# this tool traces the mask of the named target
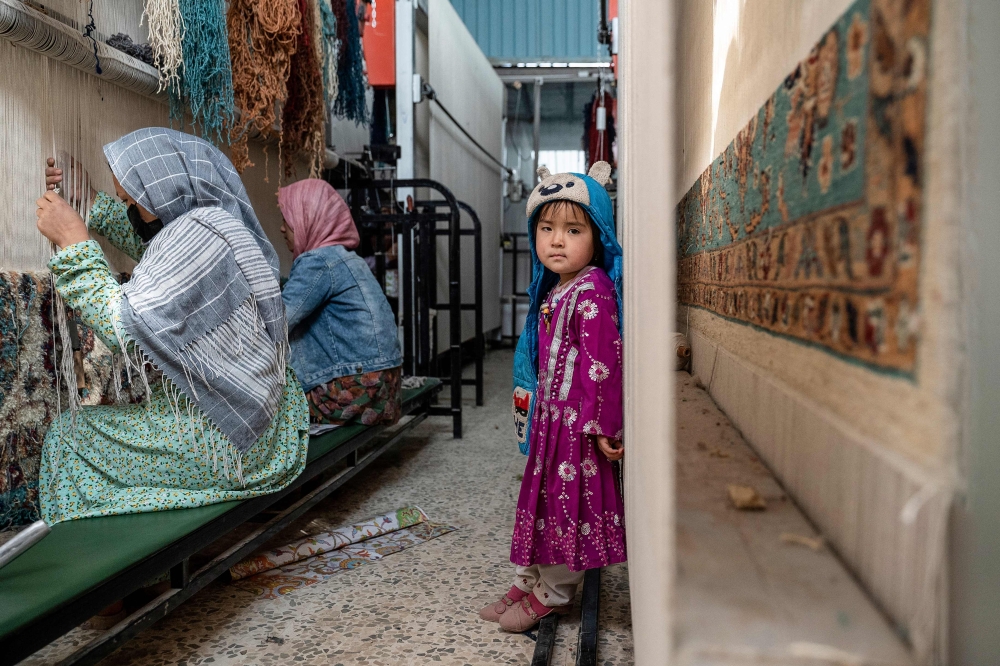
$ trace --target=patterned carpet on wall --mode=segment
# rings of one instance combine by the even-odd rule
[[[903,374],[913,374],[918,330],[918,281],[921,250],[923,165],[931,0],[857,0],[788,76],[724,152],[704,172],[678,205],[678,301],[787,337],[878,369]]]
[[[51,277],[48,271],[26,272],[0,271],[0,531],[39,519],[38,492],[38,474],[43,440],[50,423],[66,403],[65,395],[58,401],[54,363],[57,337],[53,333],[53,307]],[[79,393],[82,405],[106,405],[116,403],[114,384],[115,365],[110,350],[87,328],[78,325],[83,374]],[[143,398],[144,388],[129,382],[128,375],[122,371],[122,401],[137,402]]]

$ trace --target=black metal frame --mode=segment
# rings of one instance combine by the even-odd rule
[[[520,247],[519,239],[528,237],[528,232],[509,232],[503,234],[502,241],[503,254],[511,254],[512,261],[510,293],[505,295],[501,298],[511,303],[511,336],[501,336],[501,340],[509,340],[512,347],[516,346],[519,336],[517,332],[517,308],[518,298],[528,298],[529,296],[526,290],[518,292],[518,256],[522,254],[530,255],[531,251],[529,247]]]
[[[394,238],[403,235],[403,246],[399,249],[408,280],[400,295],[399,316],[404,330],[403,367],[406,374],[435,376],[450,387],[450,407],[432,407],[431,415],[452,415],[454,438],[462,437],[462,385],[476,385],[476,405],[483,405],[483,366],[485,351],[485,337],[483,332],[482,269],[482,230],[478,215],[468,204],[458,201],[446,186],[431,179],[371,179],[367,177],[341,178],[330,171],[326,178],[333,186],[345,185],[349,188],[352,214],[356,224],[363,231],[374,231],[381,242],[379,231],[389,228]],[[462,378],[463,358],[461,324],[461,311],[474,311],[476,324],[476,377],[470,381]],[[461,236],[474,236],[475,303],[461,302]],[[447,310],[449,315],[448,375],[442,374],[438,362],[436,325],[432,325],[432,311]],[[448,237],[449,300],[440,303],[437,298],[437,236]],[[441,199],[412,201],[412,209],[402,210],[397,191],[402,188],[435,190]],[[384,253],[377,251],[375,276],[384,286],[385,274]],[[461,210],[465,210],[474,224],[472,229],[461,229]],[[439,222],[447,222],[447,228],[438,228]]]
[[[283,490],[248,500],[143,560],[106,579],[96,586],[16,631],[0,638],[0,666],[16,664],[77,626],[110,604],[137,590],[151,578],[169,570],[172,588],[130,615],[104,634],[60,662],[60,666],[95,664],[223,574],[232,566],[255,551],[278,532],[352,478],[380,455],[399,442],[403,436],[432,413],[431,400],[440,388],[422,394],[402,408],[413,417],[397,426],[373,426],[310,463],[299,477]],[[189,570],[189,558],[287,497],[335,466],[346,461],[348,466],[310,491],[227,550],[193,572]],[[359,449],[373,442],[377,447],[359,458]]]
[[[581,622],[579,631],[576,655],[576,666],[597,666],[597,645],[599,618],[601,568],[588,569],[585,574],[581,605]],[[548,666],[552,657],[558,622],[558,614],[550,613],[539,622],[535,648],[531,662],[531,666]]]
[[[474,343],[475,377],[471,379],[462,378],[462,385],[474,385],[476,389],[476,404],[481,407],[484,403],[484,378],[485,336],[483,328],[483,318],[482,235],[482,225],[477,213],[470,205],[462,201],[457,201],[458,206],[467,213],[473,225],[472,229],[459,229],[460,236],[472,236],[474,240],[474,289],[475,295],[473,303],[461,303],[461,311],[474,311],[475,320],[474,325],[475,332]],[[442,201],[417,201],[415,205],[419,207],[428,208],[444,205]],[[436,234],[440,236],[449,234],[451,230],[437,229]],[[441,380],[446,383],[450,382],[449,378],[442,376]],[[440,304],[435,306],[439,308],[450,304]],[[437,356],[432,351],[432,356]]]

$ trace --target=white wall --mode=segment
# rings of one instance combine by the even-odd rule
[[[667,339],[673,323],[675,304],[673,298],[676,270],[672,212],[663,200],[673,200],[676,86],[676,3],[669,0],[627,0],[621,3],[620,136],[619,186],[624,267],[624,314],[625,443],[624,472],[629,580],[635,661],[640,666],[658,666],[671,663],[674,635],[671,619],[675,566],[674,469],[675,433],[673,400],[675,372]]]
[[[502,135],[504,92],[502,83],[448,0],[430,0],[428,11],[428,79],[441,101],[469,133],[497,159],[502,159]],[[499,167],[474,146],[433,102],[426,100],[422,104],[430,108],[429,132],[430,176],[450,189],[457,199],[467,203],[476,210],[482,224],[483,236],[483,273],[484,331],[500,327],[499,242],[501,223],[502,174]],[[462,244],[462,301],[472,302],[474,295],[473,246],[470,236]],[[438,276],[439,298],[447,298],[447,246],[442,239],[438,253],[439,271]],[[444,351],[448,338],[447,312],[439,315],[439,351]],[[463,315],[463,340],[474,335],[473,313],[469,312]],[[464,214],[462,227],[472,227]]]

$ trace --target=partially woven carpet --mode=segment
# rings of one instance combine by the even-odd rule
[[[47,271],[29,272],[0,271],[0,531],[39,519],[38,481],[42,444],[49,425],[67,403],[65,394],[58,400],[54,362],[58,338],[53,333],[53,307],[50,275]],[[85,386],[80,389],[81,405],[109,405],[118,402],[114,384],[114,363],[112,354],[90,329],[78,326]],[[121,374],[121,402],[140,402],[144,396],[144,386],[129,383],[126,373]],[[68,378],[75,385],[76,378]]]
[[[52,328],[52,292],[49,272],[20,273],[14,272],[0,272],[0,530],[39,519],[38,496],[38,475],[42,444],[47,428],[57,411]]]

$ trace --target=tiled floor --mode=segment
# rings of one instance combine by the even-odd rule
[[[529,664],[535,643],[526,635],[505,633],[478,618],[478,609],[507,589],[510,579],[509,547],[515,504],[524,462],[510,434],[510,352],[492,352],[486,367],[486,406],[478,408],[466,401],[464,439],[451,439],[451,420],[438,417],[421,424],[411,436],[275,539],[275,545],[293,540],[308,522],[318,517],[337,525],[410,504],[420,505],[432,520],[458,526],[460,530],[275,599],[258,599],[230,585],[213,585],[103,662],[116,665],[220,664],[244,666],[298,664],[355,664],[386,665],[434,663],[453,664]],[[626,566],[616,566],[603,571],[599,656],[600,664],[632,664],[632,642]],[[574,664],[579,619],[578,603],[573,615],[561,622],[552,664]],[[25,663],[53,663],[93,633],[77,631]]]

